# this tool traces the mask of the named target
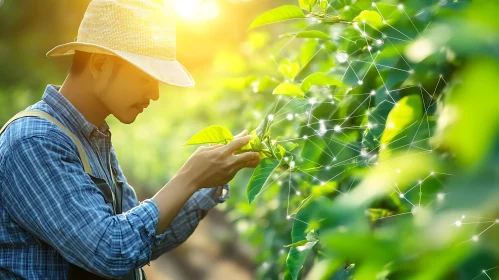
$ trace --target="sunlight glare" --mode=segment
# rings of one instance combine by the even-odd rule
[[[211,20],[215,18],[219,15],[220,8],[218,4],[215,0],[175,0],[175,10],[179,17],[185,20],[192,21],[202,21]]]

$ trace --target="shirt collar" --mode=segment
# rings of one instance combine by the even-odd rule
[[[67,99],[59,92],[60,86],[48,84],[42,98],[43,102],[44,101],[72,124],[86,136],[90,138],[91,134],[95,131],[100,134],[106,135],[110,135],[108,123],[104,121],[97,127],[88,121],[86,119],[73,105],[68,99]]]

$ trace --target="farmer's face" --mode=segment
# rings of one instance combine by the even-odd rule
[[[113,64],[104,63],[102,71],[101,89],[98,97],[105,108],[121,122],[127,124],[132,123],[141,112],[149,106],[150,100],[158,101],[159,95],[159,85],[158,81],[149,76],[133,65],[114,57],[110,57],[111,61],[107,61]]]

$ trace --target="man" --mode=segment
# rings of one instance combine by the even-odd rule
[[[134,190],[128,183],[121,169],[111,142],[111,133],[104,119],[111,114],[122,122],[129,124],[154,100],[159,99],[158,82],[185,87],[194,85],[191,76],[175,58],[175,30],[172,14],[163,6],[149,0],[94,0],[89,5],[79,29],[77,41],[56,47],[48,53],[49,56],[74,55],[72,69],[61,87],[49,85],[40,101],[14,117],[0,133],[0,279],[101,279],[105,278],[146,279],[141,267],[185,241],[195,229],[208,210],[228,197],[228,183],[241,168],[258,166],[258,153],[233,154],[252,138],[243,131],[231,144],[200,147],[168,183],[152,198],[139,203]]]

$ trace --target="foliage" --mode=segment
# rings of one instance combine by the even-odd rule
[[[497,50],[499,23],[492,11],[499,7],[489,1],[377,1],[299,1],[295,6],[285,5],[264,13],[251,24],[248,42],[251,51],[242,54],[247,76],[238,74],[219,83],[228,85],[219,94],[239,94],[238,112],[245,112],[240,117],[233,125],[252,127],[260,120],[258,136],[262,143],[296,143],[295,150],[284,149],[282,160],[271,153],[251,175],[238,178],[233,185],[248,184],[246,195],[251,205],[244,204],[243,200],[231,200],[230,215],[248,240],[260,249],[256,259],[260,264],[258,278],[359,279],[471,279],[496,275],[499,256],[497,191],[498,177],[498,98],[494,95],[499,85],[493,75],[499,74],[499,54]],[[255,44],[266,35],[266,28],[275,38],[271,44]],[[258,27],[273,23],[272,28]]]

